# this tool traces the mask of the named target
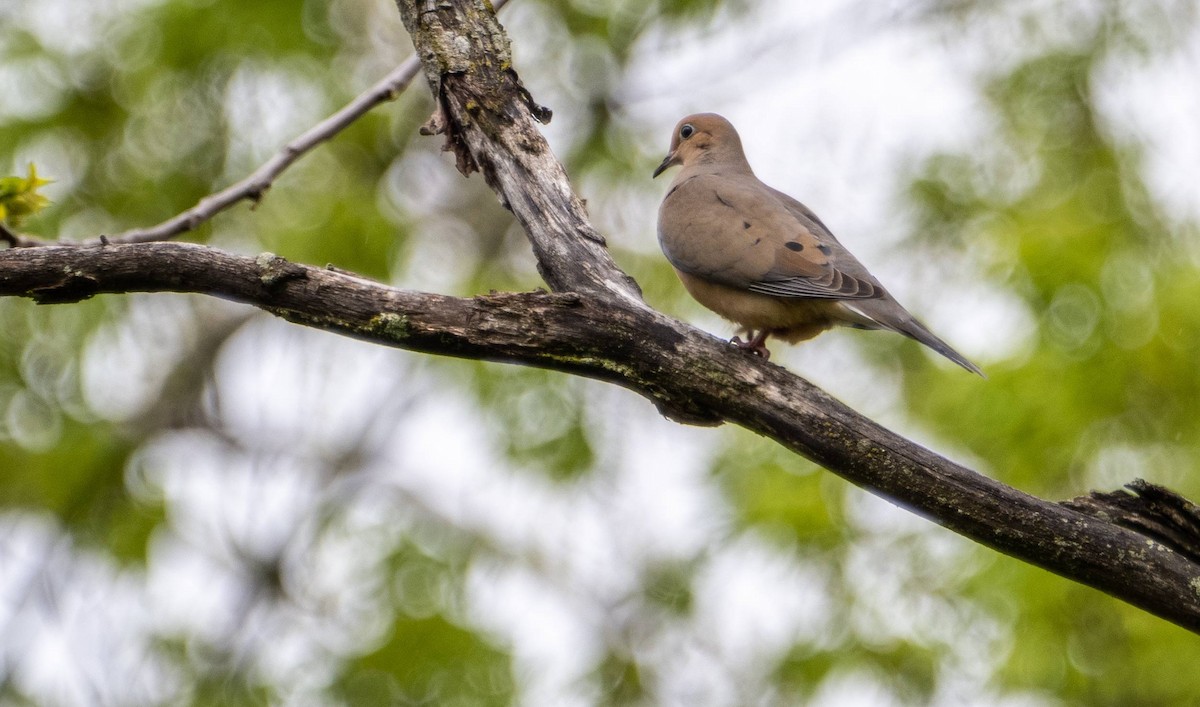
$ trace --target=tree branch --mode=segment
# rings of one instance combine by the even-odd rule
[[[1135,531],[1167,546],[1196,563],[1200,563],[1200,508],[1186,499],[1163,487],[1137,479],[1125,485],[1128,490],[1120,489],[1108,493],[1093,491],[1087,496],[1061,502],[1064,506]]]
[[[531,365],[613,382],[645,396],[671,417],[694,423],[732,422],[771,438],[846,479],[980,543],[1098,589],[1194,631],[1200,631],[1200,568],[1179,551],[1122,525],[1037,498],[977,474],[883,428],[780,367],[734,349],[725,342],[647,308],[578,293],[502,293],[465,299],[396,289],[339,272],[295,264],[268,253],[252,258],[193,244],[155,243],[90,247],[43,247],[0,251],[0,296],[25,296],[43,303],[69,302],[103,293],[167,291],[203,293],[251,304],[290,321],[412,351]]]
[[[735,371],[722,368],[738,358],[718,349],[699,353],[682,368],[680,379],[658,378],[658,385],[676,394],[689,385],[688,377],[721,382],[723,389],[669,396],[668,410],[684,401],[699,402],[715,415],[768,436],[838,474],[980,542],[1105,591],[1198,631],[1200,627],[1200,568],[1158,542],[1027,495],[962,468],[873,424],[808,384],[773,367],[738,364]],[[425,67],[427,81],[442,110],[439,123],[464,175],[476,167],[525,228],[543,276],[554,290],[575,290],[611,300],[617,308],[643,315],[640,297],[605,252],[558,162],[553,157],[525,108],[533,103],[512,70],[506,33],[482,0],[397,0],[397,5]],[[674,363],[687,356],[682,345],[663,354]],[[773,386],[757,378],[763,370],[771,371]],[[1149,584],[1132,586],[1127,581],[1135,575]],[[1125,555],[1113,557],[1115,547],[1125,547]],[[730,397],[735,389],[747,397]]]
[[[393,100],[406,89],[420,69],[420,62],[414,55],[404,62],[383,79],[339,110],[288,143],[252,173],[229,187],[204,197],[193,207],[153,227],[133,229],[107,238],[108,242],[128,244],[167,240],[192,230],[222,211],[244,200],[258,204],[279,175],[305,154],[323,142],[328,140],[379,104]],[[100,244],[97,239],[84,244],[90,246]]]
[[[301,157],[325,141],[329,140],[378,105],[395,100],[410,84],[421,68],[421,61],[415,55],[410,57],[372,87],[355,97],[351,102],[288,143],[277,153],[248,176],[224,189],[204,197],[193,207],[153,227],[133,229],[107,238],[108,243],[138,243],[167,240],[192,230],[222,211],[244,200],[249,200],[257,204],[281,174]],[[493,4],[496,13],[506,4],[508,0],[496,0]],[[98,238],[84,244],[91,246],[102,244]],[[13,242],[14,246],[35,244],[30,242]]]
[[[606,250],[605,241],[588,220],[582,203],[573,191],[566,173],[535,124],[531,111],[541,115],[513,69],[508,38],[484,0],[454,0],[450,2],[429,2],[425,0],[396,0],[402,17],[425,68],[426,78],[441,111],[434,122],[437,131],[446,135],[446,149],[455,152],[459,169],[465,175],[478,170],[523,227],[531,243],[542,277],[553,290],[584,292],[620,299],[630,306],[645,307],[637,284],[617,267]]]
[[[25,248],[0,251],[0,296],[25,296],[42,303],[71,302],[103,293],[174,291],[202,293],[251,304],[293,322],[412,351],[538,366],[617,383],[643,395],[673,419],[700,424],[735,423],[772,439],[858,485],[987,546],[1101,590],[1200,633],[1200,569],[1185,548],[1195,546],[1187,532],[1196,515],[1190,503],[1139,492],[1156,503],[1159,534],[1143,534],[1149,525],[1128,519],[1116,522],[1112,502],[1080,511],[1034,497],[972,472],[871,422],[802,379],[645,306],[632,280],[616,268],[529,114],[535,106],[511,69],[506,36],[482,0],[440,0],[435,3],[397,0],[440,108],[437,121],[465,172],[476,167],[525,228],[542,272],[555,293],[504,293],[466,299],[395,289],[344,273],[294,264],[271,254],[248,258],[197,245],[171,243]]]
[[[4,242],[10,247],[14,248],[21,247],[30,247],[44,244],[41,241],[23,236],[8,228],[4,223],[0,222],[0,242]]]

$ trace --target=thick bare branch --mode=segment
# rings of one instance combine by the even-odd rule
[[[968,470],[880,427],[786,370],[729,347],[726,343],[651,310],[642,303],[635,284],[614,265],[559,165],[529,117],[536,107],[511,68],[506,37],[483,0],[440,0],[435,3],[397,0],[439,105],[437,120],[464,171],[477,167],[526,229],[543,274],[556,293],[506,293],[466,299],[398,290],[344,273],[297,265],[267,253],[252,259],[196,245],[165,243],[8,249],[0,252],[0,296],[25,296],[42,303],[71,302],[103,293],[166,291],[203,293],[251,304],[290,321],[413,351],[533,365],[610,381],[640,393],[673,418],[697,424],[735,423],[771,438],[853,482],[980,543],[1101,590],[1200,633],[1200,568],[1180,544],[1179,531],[1195,513],[1187,502],[1163,504],[1166,535],[1145,534],[1145,522],[1114,522],[1107,507],[1089,514],[1030,496]],[[247,195],[261,192],[249,178]]]
[[[654,385],[667,409],[689,400],[716,416],[765,434],[838,474],[984,544],[1108,592],[1195,630],[1200,628],[1200,567],[1158,542],[1120,527],[1026,495],[962,468],[869,422],[809,385],[774,367],[752,365],[717,349],[688,351],[694,338],[686,335],[670,351],[642,351],[662,366],[657,377],[634,381],[622,375],[623,384],[646,393],[645,385]],[[558,162],[553,157],[529,115],[530,99],[511,68],[507,37],[484,0],[396,1],[423,62],[429,85],[443,112],[437,122],[465,175],[476,166],[525,228],[545,279],[554,289],[588,292],[613,301],[625,315],[651,318],[606,254]],[[719,384],[717,389],[693,390],[687,379]],[[1126,583],[1135,575],[1148,584],[1135,588]],[[621,370],[638,370],[633,361],[620,363]],[[672,378],[667,369],[677,370],[682,378]]]
[[[660,391],[653,379],[661,364],[652,360],[655,355],[666,355],[683,335],[704,338],[724,349],[722,342],[645,307],[628,308],[597,304],[584,307],[585,301],[608,302],[574,293],[501,293],[468,299],[391,288],[343,271],[300,265],[268,253],[250,258],[194,244],[150,243],[84,247],[64,246],[0,250],[0,296],[26,296],[42,304],[71,303],[105,293],[173,291],[202,293],[251,304],[294,322],[380,343],[426,353],[528,364],[585,375],[634,387],[652,399],[670,417],[695,424],[718,424],[721,418],[689,399]],[[648,355],[637,376],[622,361],[638,360]],[[612,335],[598,342],[587,327],[601,327]],[[657,354],[639,353],[653,338]]]
[[[633,307],[609,298],[573,293],[506,293],[465,299],[396,289],[339,272],[294,264],[269,254],[249,258],[191,244],[153,243],[139,245],[25,248],[0,251],[0,296],[26,296],[41,302],[68,302],[103,293],[151,291],[197,292],[249,303],[291,321],[391,346],[428,353],[527,364],[610,381],[636,391],[676,418],[699,423],[733,422],[771,438],[857,484],[982,544],[1101,590],[1187,628],[1200,632],[1200,567],[1164,543],[1116,523],[1033,497],[962,467],[875,424],[784,369],[734,349],[725,342],[644,307]]]
[[[447,148],[455,152],[460,170],[465,174],[478,169],[525,230],[534,251],[540,273],[553,291],[593,292],[643,307],[636,283],[616,267],[604,245],[604,240],[589,222],[582,203],[571,188],[568,177],[535,124],[533,113],[540,113],[514,71],[507,37],[485,0],[456,0],[436,3],[423,0],[397,0],[401,15],[425,66],[426,77],[441,110],[435,125],[445,136]]]

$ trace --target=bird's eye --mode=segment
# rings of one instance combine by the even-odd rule
[[[679,134],[682,139],[687,139],[693,135],[694,131],[694,127],[690,124],[684,124],[680,129]]]

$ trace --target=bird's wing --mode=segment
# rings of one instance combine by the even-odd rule
[[[771,189],[750,175],[699,174],[683,178],[669,191],[660,210],[659,236],[664,252],[675,267],[697,277],[775,297],[794,298],[859,299],[883,296],[883,289],[864,269],[855,274],[836,264],[843,249],[814,218],[801,218]]]
[[[767,187],[797,219],[813,224],[811,229],[816,237],[831,248],[830,261],[833,266],[853,276],[868,279],[880,287],[881,296],[865,301],[848,302],[843,306],[849,316],[845,317],[853,326],[888,329],[909,337],[925,345],[969,371],[986,377],[978,367],[934,334],[889,294],[885,293],[874,278],[858,260],[838,242],[829,230],[812,211],[800,202],[783,193]]]

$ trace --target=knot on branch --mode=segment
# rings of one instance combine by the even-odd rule
[[[259,270],[259,281],[270,291],[274,291],[283,284],[294,279],[302,279],[307,277],[307,271],[305,267],[291,262],[277,255],[268,252],[259,254],[254,260]]]
[[[1167,488],[1136,478],[1122,489],[1110,492],[1093,491],[1086,496],[1060,502],[1063,506],[1090,516],[1096,517],[1135,531],[1159,542],[1195,562],[1200,563],[1200,507]]]

